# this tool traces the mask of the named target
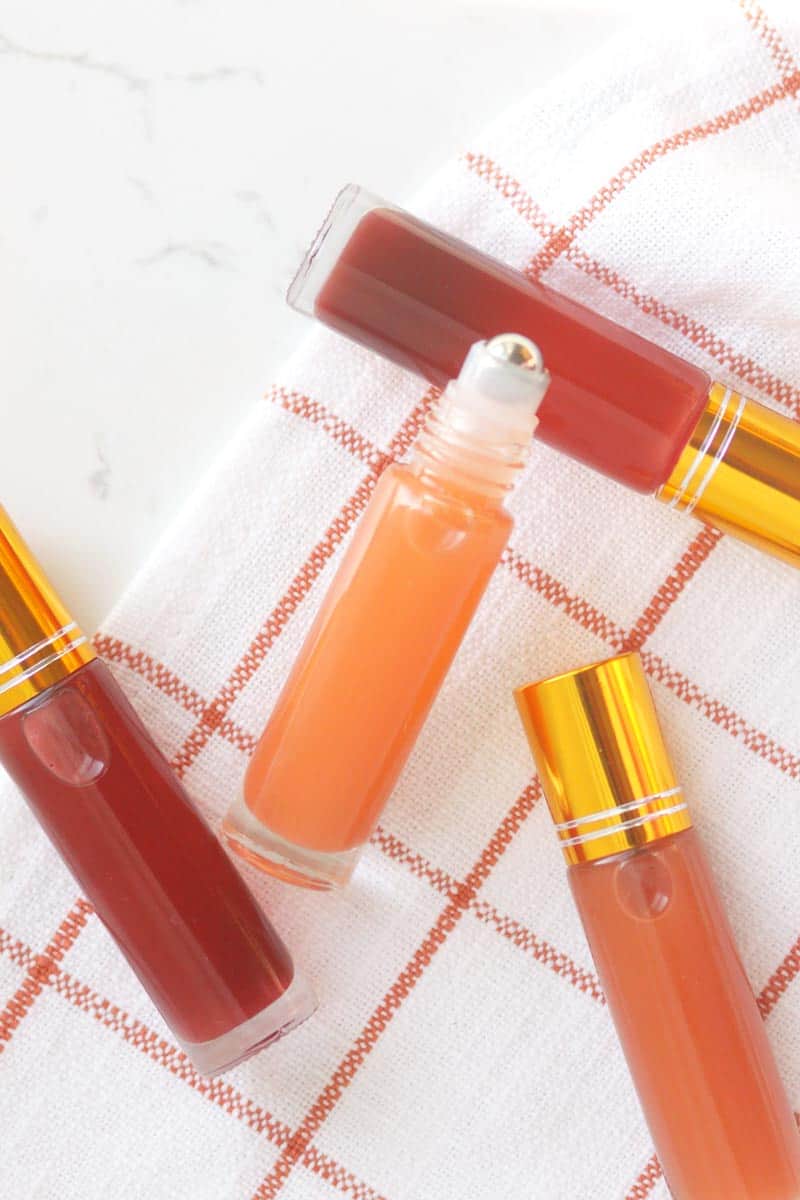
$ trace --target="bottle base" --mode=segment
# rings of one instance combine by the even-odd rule
[[[260,1012],[216,1039],[200,1043],[178,1042],[200,1075],[211,1077],[221,1074],[261,1051],[301,1024],[314,1013],[317,1007],[317,1000],[310,986],[300,974],[296,974],[285,992]]]
[[[317,851],[292,843],[269,830],[252,813],[240,794],[231,806],[222,823],[222,835],[227,846],[243,859],[259,869],[283,881],[315,890],[329,890],[345,886],[353,873],[360,854],[360,847],[336,852]]]

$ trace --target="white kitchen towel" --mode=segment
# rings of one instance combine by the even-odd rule
[[[246,875],[320,993],[320,1012],[293,1036],[214,1083],[201,1080],[189,1066],[17,794],[4,785],[0,816],[0,1190],[4,1200],[495,1200],[665,1200],[667,1193],[567,888],[563,864],[512,703],[511,686],[633,646],[641,647],[669,744],[718,877],[793,1105],[800,1108],[800,696],[799,573],[606,480],[538,444],[515,499],[513,539],[351,887],[325,897]],[[800,414],[800,111],[800,14],[714,3],[638,28],[515,108],[454,160],[410,206],[423,216],[631,327],[783,413]],[[428,394],[422,382],[319,330],[304,342],[100,633],[97,642],[210,822],[217,824],[384,463],[409,444]]]

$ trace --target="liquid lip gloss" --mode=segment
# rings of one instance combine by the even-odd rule
[[[800,565],[800,425],[714,382],[701,370],[600,315],[351,185],[340,194],[289,290],[291,305],[439,385],[456,376],[470,345],[510,327],[533,339],[540,349],[553,381],[542,405],[538,438],[636,490],[653,493],[661,500],[793,564]]]
[[[678,1200],[796,1200],[800,1195],[800,1137],[767,1040],[766,1033],[681,788],[673,774],[639,656],[626,654],[518,689],[516,699],[566,860],[570,885],[671,1195]]]
[[[293,967],[290,956],[223,850],[196,810],[109,671],[60,602],[7,515],[0,508],[0,761],[24,794],[33,811],[190,1059],[202,1074],[218,1074],[280,1037],[309,1016],[315,1007],[313,995]]]
[[[393,465],[383,473],[250,762],[241,793],[228,812],[222,828],[232,848],[268,872],[309,887],[328,888],[346,883],[410,752],[510,534],[513,521],[502,502],[525,461],[539,403],[549,381],[536,347],[525,339],[506,334],[471,348],[458,379],[447,387],[405,463]]]

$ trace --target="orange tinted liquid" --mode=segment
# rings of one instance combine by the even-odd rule
[[[592,864],[570,867],[569,878],[607,999],[662,1166],[674,1200],[794,1200],[800,1196],[800,1137],[770,1049],[763,1023],[739,957],[696,831],[691,828],[644,849]]]
[[[368,838],[408,756],[508,538],[512,521],[498,502],[447,487],[402,465],[389,468],[381,479],[254,754],[244,784],[245,805],[269,830],[295,845],[326,852],[356,848]]]

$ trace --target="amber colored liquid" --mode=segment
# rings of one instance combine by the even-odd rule
[[[498,503],[440,486],[403,465],[390,467],[381,479],[284,688],[247,771],[243,793],[248,808],[269,830],[297,846],[324,852],[348,850],[366,842],[408,756],[509,536],[512,519]]]
[[[652,493],[667,480],[702,413],[711,381],[704,372],[602,316],[403,213],[377,208],[363,216],[316,298],[314,315],[330,326],[441,386],[457,375],[471,344],[503,332],[517,332],[538,343],[552,383],[539,409],[538,438],[635,489]]]
[[[205,1042],[222,1036],[279,998],[293,980],[293,967],[289,955],[225,853],[192,804],[106,666],[95,660],[43,695],[0,720],[0,760],[26,796],[30,806],[176,1036],[187,1043]]]
[[[796,1200],[800,1195],[800,1139],[753,995],[739,957],[696,831],[691,828],[644,849],[596,863],[570,867],[569,878],[607,999],[670,1190],[675,1200]]]

